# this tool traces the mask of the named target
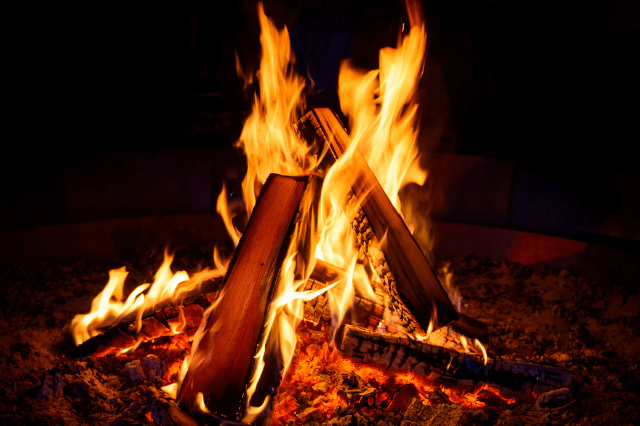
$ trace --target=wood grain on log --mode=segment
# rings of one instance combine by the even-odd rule
[[[244,410],[242,405],[248,379],[253,367],[253,361],[257,346],[260,340],[266,316],[289,244],[301,203],[309,187],[310,177],[293,178],[272,174],[265,184],[232,260],[223,284],[223,295],[216,308],[206,320],[199,344],[195,350],[187,373],[179,391],[178,400],[187,407],[193,407],[196,403],[198,393],[202,393],[209,410],[218,416],[232,420],[240,420]]]
[[[353,149],[348,168],[343,169],[344,178],[350,183],[356,200],[363,200],[361,205],[362,213],[357,216],[353,224],[360,248],[365,250],[369,260],[388,290],[394,308],[405,322],[405,327],[410,333],[416,328],[414,322],[425,331],[433,321],[433,330],[442,327],[458,319],[458,316],[446,293],[408,228],[379,183],[364,157],[358,150]],[[328,145],[336,159],[344,155],[352,141],[341,122],[330,109],[317,108],[307,113],[295,126],[301,134],[309,133],[308,127],[312,125],[317,136]]]
[[[343,356],[354,358],[362,362],[400,371],[410,371],[424,375],[431,374],[436,377],[449,378],[458,382],[466,382],[472,385],[485,382],[494,385],[508,396],[521,400],[532,400],[532,392],[539,394],[550,390],[568,386],[571,380],[571,372],[561,368],[499,358],[489,358],[485,366],[482,356],[463,352],[451,346],[445,347],[414,341],[396,335],[375,332],[351,325],[345,325],[339,334],[337,340],[338,349]]]

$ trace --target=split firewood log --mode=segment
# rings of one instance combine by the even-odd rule
[[[202,394],[204,402],[211,414],[232,421],[239,421],[243,417],[246,405],[261,406],[263,401],[255,401],[258,390],[250,402],[246,400],[247,386],[256,366],[254,361],[258,345],[261,341],[267,314],[278,285],[278,279],[289,248],[291,237],[303,203],[315,197],[315,186],[311,177],[289,177],[272,174],[265,183],[244,233],[235,252],[222,286],[224,294],[216,307],[204,321],[198,341],[194,343],[190,365],[178,393],[178,402],[189,409],[199,406],[199,394]],[[261,386],[273,390],[279,385],[278,371],[261,375],[274,381]],[[270,369],[278,367],[276,362],[265,367]]]
[[[391,202],[361,153],[356,148],[351,155],[348,170],[343,170],[344,178],[352,185],[353,197],[345,202],[362,201],[358,212],[352,223],[357,239],[357,243],[382,281],[389,295],[394,310],[399,313],[405,328],[409,333],[418,332],[423,333],[430,329],[437,329],[458,320],[458,316],[447,294],[400,215]],[[302,137],[313,137],[327,145],[336,159],[344,155],[351,142],[349,135],[333,111],[325,108],[316,108],[305,115],[296,123],[295,128]]]

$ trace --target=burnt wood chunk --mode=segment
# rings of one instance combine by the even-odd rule
[[[414,341],[396,335],[375,332],[351,325],[345,325],[337,337],[338,349],[343,356],[354,358],[361,362],[403,372],[412,371],[417,374],[429,375],[443,382],[454,382],[459,385],[471,389],[482,383],[489,383],[499,389],[504,396],[522,401],[533,401],[533,393],[538,394],[555,389],[566,387],[570,384],[572,375],[570,371],[557,367],[535,364],[523,361],[494,358],[488,358],[485,366],[483,356],[471,353],[466,353],[452,345],[440,346]]]
[[[405,327],[411,333],[415,327],[411,323],[416,322],[425,331],[429,330],[429,325],[432,321],[434,330],[458,320],[458,315],[447,294],[402,218],[391,202],[361,153],[354,148],[348,166],[343,171],[344,178],[350,183],[356,200],[362,199],[361,207],[362,213],[357,216],[354,225],[360,248],[365,250],[367,257],[386,286],[390,294],[393,307],[406,322]],[[325,141],[336,159],[344,155],[351,143],[350,137],[342,124],[333,111],[326,108],[316,108],[302,118],[315,128],[317,136]],[[369,235],[369,227],[373,235]]]
[[[473,339],[477,339],[481,342],[487,344],[489,343],[489,337],[488,328],[486,324],[467,315],[462,313],[458,313],[459,319],[451,324],[451,327],[457,332]]]
[[[198,392],[203,394],[205,403],[212,414],[231,421],[241,420],[244,409],[243,405],[247,383],[253,368],[253,362],[282,264],[289,247],[291,237],[302,200],[311,188],[310,177],[290,177],[271,175],[265,184],[232,260],[222,287],[222,295],[211,314],[205,319],[204,330],[178,394],[178,402],[191,409],[196,402]]]

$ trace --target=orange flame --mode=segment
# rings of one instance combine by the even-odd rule
[[[155,305],[161,301],[174,299],[200,285],[203,281],[224,275],[227,269],[221,268],[212,270],[208,269],[198,273],[191,279],[185,271],[181,271],[174,274],[170,267],[174,256],[165,251],[164,260],[155,275],[153,284],[145,283],[135,288],[123,303],[123,286],[128,273],[124,267],[109,271],[109,280],[103,291],[94,298],[90,312],[86,314],[78,314],[73,318],[70,329],[74,341],[78,345],[99,333],[100,328],[115,324],[128,315],[136,313],[136,331],[140,331],[143,315],[152,311]]]
[[[354,232],[351,226],[361,200],[346,201],[353,196],[350,183],[342,177],[349,174],[350,154],[359,149],[394,205],[400,211],[399,191],[408,183],[424,184],[428,174],[420,167],[417,146],[417,104],[412,97],[422,73],[426,39],[425,26],[414,18],[409,34],[400,40],[397,48],[385,48],[380,51],[380,69],[367,72],[355,69],[348,60],[341,65],[339,80],[340,106],[351,122],[352,144],[325,176],[318,213],[309,205],[304,206],[283,267],[256,357],[256,368],[245,395],[246,408],[244,422],[253,421],[269,403],[268,398],[258,408],[248,405],[264,366],[265,352],[277,350],[285,363],[285,372],[292,359],[297,340],[295,330],[302,317],[303,303],[328,290],[334,331],[343,320],[354,297],[354,276],[367,287],[370,278],[358,260]],[[278,30],[264,13],[260,2],[258,8],[263,53],[257,78],[259,91],[254,100],[253,110],[246,122],[237,145],[246,154],[248,169],[242,185],[247,213],[251,213],[255,205],[257,193],[270,174],[301,175],[313,174],[329,147],[310,147],[295,132],[292,126],[305,108],[304,81],[293,69],[295,59],[290,47],[287,29]],[[122,303],[122,289],[126,274],[125,269],[111,271],[109,283],[94,300],[91,313],[75,317],[71,328],[76,342],[80,343],[97,333],[97,329],[137,310],[138,328],[144,311],[162,300],[176,297],[193,282],[185,272],[172,273],[170,268],[172,256],[165,254],[165,261],[158,271],[154,283],[141,285]],[[303,292],[299,287],[309,278],[317,257],[345,270],[336,282],[321,291]],[[217,203],[217,211],[223,218],[227,230],[237,246],[240,236],[231,221],[233,215],[223,187]],[[202,324],[192,345],[192,355],[183,362],[178,382],[166,390],[175,393],[186,373],[204,331]],[[216,270],[208,273],[222,275],[227,270],[216,251]],[[224,296],[222,296],[205,312],[203,325]],[[195,409],[207,410],[199,395]],[[358,289],[376,299],[370,284],[367,289]],[[425,336],[416,336],[425,341],[433,329],[431,324]],[[387,311],[383,324],[391,324],[387,319],[391,316]],[[477,342],[485,357],[487,351]],[[248,74],[246,81],[254,77]]]
[[[315,151],[299,138],[293,130],[292,125],[300,116],[304,108],[304,99],[302,95],[305,80],[292,69],[295,59],[290,47],[288,31],[286,27],[281,31],[265,16],[261,1],[258,5],[258,14],[261,30],[260,39],[263,51],[260,68],[257,74],[260,88],[259,94],[255,96],[252,113],[245,123],[237,146],[243,150],[247,159],[248,170],[243,182],[243,191],[248,213],[252,212],[256,199],[256,193],[272,172],[292,176],[312,174],[316,166],[324,154]]]

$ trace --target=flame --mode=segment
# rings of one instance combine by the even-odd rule
[[[400,200],[397,194],[403,186],[412,182],[422,185],[426,180],[427,174],[419,165],[418,150],[416,144],[418,129],[416,121],[418,105],[412,98],[422,73],[426,39],[424,25],[420,24],[413,27],[397,48],[381,48],[379,59],[380,69],[367,72],[356,68],[347,60],[341,64],[339,79],[339,93],[341,109],[350,118],[352,143],[356,145],[366,160],[395,207],[400,211]]]
[[[291,125],[300,117],[305,105],[302,94],[304,87],[304,79],[296,73],[293,67],[295,57],[290,47],[288,31],[286,27],[280,31],[265,15],[261,1],[258,5],[258,14],[261,30],[260,39],[263,53],[257,77],[260,89],[254,100],[252,113],[246,121],[237,145],[246,155],[248,169],[242,185],[248,214],[252,211],[256,201],[256,193],[272,172],[292,176],[312,174],[324,153],[315,151],[297,136]]]
[[[487,352],[485,348],[482,344],[478,339],[474,339],[474,343],[481,351],[483,356],[484,364],[485,365],[487,365],[488,359],[488,357]]]
[[[283,375],[288,371],[297,342],[295,331],[303,315],[303,302],[327,291],[331,309],[334,332],[347,315],[354,298],[354,280],[366,288],[358,290],[376,299],[369,276],[359,262],[352,223],[362,199],[354,199],[350,183],[355,177],[350,167],[350,158],[357,148],[363,155],[395,207],[401,209],[398,192],[409,183],[423,184],[428,176],[420,166],[416,141],[418,129],[416,121],[418,106],[412,96],[422,75],[426,38],[424,24],[414,19],[408,35],[400,40],[397,48],[385,48],[380,51],[380,69],[367,72],[354,68],[349,60],[341,64],[338,89],[342,111],[350,118],[352,142],[347,151],[325,175],[317,212],[312,207],[312,200],[302,208],[283,267],[255,359],[255,368],[245,395],[245,422],[254,421],[269,403],[269,398],[251,405],[257,384],[265,366],[265,356],[276,351],[284,362]],[[255,78],[259,91],[254,98],[253,111],[246,121],[237,145],[247,157],[247,173],[242,184],[245,207],[249,216],[255,206],[257,194],[271,172],[293,176],[314,174],[328,147],[310,146],[297,135],[292,126],[305,109],[304,79],[295,73],[287,28],[280,30],[265,16],[262,4],[258,2],[258,15],[261,31],[262,58]],[[172,256],[165,253],[165,260],[156,274],[154,283],[141,285],[122,303],[123,286],[126,275],[124,268],[112,271],[108,285],[94,300],[91,313],[74,317],[72,331],[78,344],[97,333],[97,329],[137,311],[137,327],[139,331],[143,313],[160,301],[177,297],[203,280],[188,277],[186,272],[171,273]],[[343,269],[334,283],[319,291],[299,291],[313,269],[316,257]],[[190,355],[183,361],[176,385],[166,390],[175,394],[193,362],[203,362],[195,356],[206,325],[216,306],[224,299],[223,295],[205,311],[203,321],[195,337]],[[217,208],[236,247],[240,237],[231,220],[235,209],[229,205],[224,185],[217,202]],[[226,273],[225,262],[216,250],[214,257],[217,269],[205,276]],[[198,394],[195,410],[207,411],[202,394]],[[247,84],[255,77],[244,72],[237,59],[238,71]],[[426,335],[416,337],[427,340],[433,328],[431,323]],[[384,328],[390,314],[385,313]]]
[[[232,223],[233,211],[227,200],[226,189],[226,185],[223,183],[222,189],[218,197],[216,205],[216,210],[223,220],[226,229],[229,235],[232,239],[235,247],[237,247],[240,239],[240,235],[239,233]]]
[[[467,340],[464,336],[460,336],[460,342],[463,348],[465,353],[469,353],[469,349],[468,345]]]
[[[396,208],[401,209],[398,193],[408,183],[414,182],[422,185],[426,179],[426,172],[420,168],[416,141],[418,128],[416,122],[418,104],[411,98],[422,73],[426,36],[423,25],[420,23],[411,29],[407,37],[401,39],[397,48],[385,48],[380,51],[380,69],[367,72],[354,68],[349,60],[341,64],[338,89],[341,107],[350,120],[352,142],[343,155],[328,172],[324,180],[319,217],[319,229],[323,230],[316,252],[316,257],[347,270],[343,283],[329,293],[334,315],[338,322],[342,321],[347,307],[353,301],[353,288],[350,282],[358,255],[355,249],[355,236],[351,224],[362,200],[353,199],[351,183],[356,177],[351,168],[351,157],[356,149],[362,153],[383,188]],[[369,283],[368,279],[358,281]]]
[[[411,98],[422,72],[423,56],[426,42],[423,25],[412,29],[397,49],[383,49],[380,54],[380,70],[362,74],[355,70],[346,61],[341,68],[339,87],[341,106],[352,122],[353,143],[325,176],[320,202],[317,227],[322,230],[314,255],[346,271],[327,289],[332,310],[332,322],[335,328],[342,322],[354,297],[353,278],[356,268],[358,254],[355,248],[355,235],[351,225],[361,200],[348,200],[353,197],[349,176],[350,157],[355,149],[360,149],[394,205],[399,208],[398,190],[409,182],[424,183],[427,174],[419,168],[416,144],[417,128],[415,122],[417,107]],[[273,66],[276,60],[291,56],[281,51],[288,49],[288,43],[275,46],[269,42],[277,39],[275,28],[268,22],[260,5],[259,13],[262,30],[263,56],[260,73],[261,88],[260,99],[256,99],[254,114],[243,130],[242,145],[248,158],[249,170],[243,183],[249,211],[253,206],[252,182],[257,178],[261,182],[271,173],[283,172],[282,147],[288,147],[284,173],[293,174],[309,171],[308,166],[317,164],[318,156],[309,156],[308,147],[299,143],[295,134],[282,130],[282,126],[292,124],[294,115],[304,103],[292,105],[290,94],[301,95],[297,77],[286,79],[289,63],[279,62],[279,68]],[[295,325],[300,322],[303,296],[296,291],[302,281],[297,282],[289,272],[292,268],[293,253],[286,261],[282,296],[273,302],[267,328],[270,332],[277,315],[281,315],[278,332],[281,336],[280,351],[287,367],[295,346]],[[261,371],[266,342],[258,352],[258,367],[247,393],[251,395]],[[256,134],[266,143],[254,154],[246,136]],[[258,159],[273,158],[272,149],[278,153],[273,164],[258,163]],[[271,117],[280,117],[277,126],[267,126]],[[294,151],[286,144],[295,142]],[[314,259],[301,259],[304,265]],[[271,82],[278,82],[273,93]],[[273,104],[273,97],[277,92],[279,97]],[[381,95],[374,100],[375,90]],[[286,34],[286,29],[278,35]]]
[[[99,333],[100,328],[116,324],[125,317],[135,314],[136,326],[136,333],[140,330],[142,323],[142,317],[147,313],[152,312],[156,304],[162,301],[174,299],[198,286],[204,281],[221,276],[227,271],[223,268],[209,269],[197,273],[191,280],[185,271],[180,271],[175,274],[170,270],[174,255],[165,250],[163,262],[156,273],[152,284],[147,283],[140,285],[133,290],[124,302],[122,301],[124,283],[128,273],[124,267],[110,271],[108,284],[93,300],[90,313],[84,314],[78,314],[73,318],[70,329],[74,341],[78,345]]]
[[[419,167],[416,144],[417,128],[415,121],[417,106],[411,98],[421,75],[426,39],[423,25],[413,28],[397,49],[383,49],[380,54],[380,71],[361,74],[346,62],[342,65],[339,80],[339,92],[342,108],[352,121],[353,143],[325,176],[316,225],[321,232],[315,250],[315,256],[345,270],[337,281],[322,291],[328,291],[332,312],[332,322],[335,328],[343,321],[354,296],[353,279],[356,269],[358,253],[355,247],[355,235],[351,225],[361,200],[348,200],[353,197],[349,176],[350,157],[355,149],[360,149],[383,187],[396,207],[400,206],[398,191],[409,182],[424,183],[427,174]],[[305,106],[302,98],[303,80],[292,72],[293,56],[289,47],[287,30],[278,31],[265,15],[261,3],[258,7],[263,55],[258,76],[260,92],[255,99],[253,113],[247,121],[238,144],[247,155],[248,171],[242,186],[249,214],[255,204],[255,192],[271,173],[294,175],[311,173],[326,151],[312,151],[290,128]],[[276,299],[272,303],[263,339],[256,356],[256,369],[247,391],[247,408],[245,421],[253,421],[260,409],[248,405],[264,366],[264,358],[272,333],[278,336],[280,353],[287,371],[296,343],[295,329],[302,316],[302,301],[315,296],[320,292],[310,293],[297,291],[310,272],[314,259],[297,251],[302,242],[296,236],[284,265]],[[294,271],[303,269],[302,279],[295,276]],[[374,295],[370,285],[368,293]],[[380,95],[374,100],[376,90]]]

